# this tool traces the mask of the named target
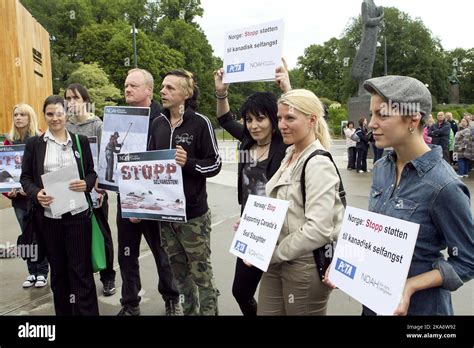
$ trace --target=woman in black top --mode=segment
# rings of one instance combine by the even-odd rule
[[[244,125],[235,120],[230,108],[227,98],[229,85],[222,82],[224,71],[220,69],[214,72],[217,103],[217,113],[219,124],[241,142],[239,150],[238,175],[238,201],[241,206],[242,213],[249,194],[265,196],[265,185],[280,166],[285,154],[287,146],[283,142],[281,135],[278,129],[277,110],[277,97],[271,93],[265,92],[258,92],[253,94],[246,99],[240,110],[240,114],[244,121]],[[245,316],[256,316],[257,310],[257,301],[253,298],[262,275],[262,271],[239,258],[237,259],[232,292],[239,305],[242,312]],[[291,87],[285,61],[283,61],[283,66],[276,69],[276,81],[283,92],[289,91]]]

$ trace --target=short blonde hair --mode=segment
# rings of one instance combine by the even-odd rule
[[[11,128],[8,134],[8,138],[14,141],[23,141],[26,137],[31,136],[37,135],[39,133],[37,116],[33,108],[29,105],[25,103],[19,103],[13,107],[12,114],[12,123]],[[19,131],[15,126],[14,121],[14,115],[17,108],[20,113],[26,114],[28,117],[28,129],[26,133],[22,135]]]
[[[318,97],[311,91],[303,89],[294,89],[283,94],[278,101],[278,104],[284,104],[294,108],[308,117],[312,115],[316,115],[317,119],[314,129],[315,136],[321,143],[326,150],[329,150],[331,143],[331,139],[327,124],[324,118],[324,106]]]
[[[144,69],[136,68],[132,68],[134,69],[129,70],[127,74],[127,76],[134,72],[141,72],[144,77],[145,84],[146,86],[151,88],[151,89],[153,93],[154,85],[154,79],[151,73],[148,71]]]

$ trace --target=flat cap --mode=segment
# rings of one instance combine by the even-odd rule
[[[430,92],[426,86],[420,81],[412,77],[402,76],[390,75],[387,76],[372,78],[365,81],[363,85],[365,89],[371,93],[377,93],[391,106],[391,110],[397,108],[401,115],[411,115],[420,112],[425,119],[431,112],[432,106],[432,97]]]

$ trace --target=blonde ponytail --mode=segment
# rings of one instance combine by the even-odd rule
[[[287,105],[299,111],[308,117],[312,115],[316,115],[317,119],[314,129],[315,136],[326,150],[329,150],[331,145],[331,139],[328,127],[324,117],[324,106],[318,97],[311,91],[303,89],[294,89],[296,90],[291,90],[281,96],[277,103]]]

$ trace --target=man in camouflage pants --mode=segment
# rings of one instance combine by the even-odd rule
[[[211,252],[210,248],[211,214],[207,203],[206,178],[217,175],[221,168],[221,159],[218,152],[217,144],[212,126],[208,118],[196,112],[198,91],[197,85],[191,73],[183,70],[175,70],[167,74],[162,82],[161,97],[164,110],[163,114],[153,122],[149,150],[176,149],[176,163],[182,167],[184,192],[186,200],[187,223],[177,223],[161,222],[161,236],[163,245],[169,257],[170,264],[180,296],[180,300],[185,315],[218,315],[218,310],[217,298],[218,292],[214,282],[210,256]]]

